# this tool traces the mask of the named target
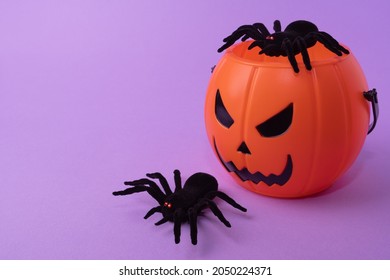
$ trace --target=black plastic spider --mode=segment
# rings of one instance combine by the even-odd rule
[[[271,34],[263,23],[256,23],[252,25],[245,25],[241,26],[229,36],[222,40],[226,43],[217,51],[221,52],[231,46],[239,39],[245,41],[250,38],[254,40],[247,49],[258,47],[262,49],[258,54],[265,54],[269,56],[287,56],[291,65],[297,74],[299,70],[295,55],[301,53],[307,71],[312,69],[309,56],[307,49],[315,45],[317,41],[323,44],[325,47],[339,56],[343,54],[349,54],[349,51],[338,43],[332,36],[325,32],[319,31],[316,25],[308,21],[300,20],[292,22],[282,32],[280,20],[275,20],[273,29],[274,29],[275,33]]]
[[[248,211],[226,194],[218,190],[218,181],[212,176],[205,173],[196,173],[189,177],[182,188],[180,171],[175,169],[174,173],[175,189],[173,193],[165,177],[160,173],[154,173],[146,174],[147,177],[154,179],[158,179],[164,191],[161,190],[155,182],[147,178],[127,182],[123,183],[126,185],[134,186],[121,191],[113,192],[114,196],[123,195],[127,195],[139,192],[147,191],[160,205],[149,210],[144,218],[146,219],[157,212],[162,213],[163,218],[154,225],[160,225],[168,221],[174,222],[174,231],[175,241],[176,245],[180,242],[181,224],[188,221],[190,225],[190,232],[192,244],[197,245],[197,218],[201,211],[206,208],[210,208],[214,215],[218,217],[221,222],[227,227],[231,227],[231,224],[226,219],[213,200],[215,197],[219,197],[234,207],[244,212]]]

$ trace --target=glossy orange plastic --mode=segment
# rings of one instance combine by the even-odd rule
[[[358,155],[364,143],[369,124],[370,112],[369,103],[363,96],[363,92],[369,89],[360,66],[352,53],[339,57],[318,43],[308,50],[313,70],[306,70],[300,54],[296,55],[300,72],[295,74],[286,57],[271,57],[258,54],[258,49],[248,50],[248,45],[252,42],[243,42],[229,48],[214,69],[207,92],[205,106],[205,122],[209,141],[216,155],[238,184],[251,191],[272,197],[299,197],[311,195],[327,188],[350,167]],[[257,127],[291,104],[293,108],[291,124],[286,131],[279,135],[271,137],[265,137],[259,133]],[[224,106],[234,122],[230,127],[223,126],[216,116],[216,99],[217,91]],[[250,179],[252,175],[269,179],[267,183],[262,180],[257,182]],[[231,165],[237,172],[231,171]]]

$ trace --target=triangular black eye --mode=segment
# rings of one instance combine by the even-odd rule
[[[223,104],[219,89],[218,89],[216,94],[215,107],[215,114],[217,119],[221,124],[227,128],[229,128],[233,125],[234,121]]]
[[[283,134],[290,126],[292,122],[293,112],[293,103],[290,103],[287,107],[275,115],[264,122],[257,126],[256,127],[257,130],[262,136],[267,137],[274,137]]]

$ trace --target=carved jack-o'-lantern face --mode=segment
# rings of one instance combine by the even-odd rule
[[[222,157],[219,152],[215,139],[214,140],[214,148],[220,161],[229,172],[233,172],[243,181],[250,181],[256,184],[262,182],[269,186],[274,184],[283,185],[290,179],[292,172],[293,165],[291,155],[287,154],[285,167],[283,169],[279,174],[271,174],[267,176],[258,171],[251,173],[246,167],[239,169],[236,167],[233,161],[226,162]],[[279,136],[286,132],[292,123],[293,111],[293,103],[290,103],[288,106],[268,119],[262,122],[255,127],[260,136],[268,138]],[[234,120],[230,115],[223,103],[219,89],[218,89],[216,94],[215,107],[215,116],[219,123],[226,128],[230,128],[234,124]],[[237,152],[248,155],[251,155],[251,151],[245,141],[242,141],[238,147]]]
[[[356,158],[364,142],[369,121],[369,105],[362,93],[367,90],[366,79],[352,53],[339,57],[330,52],[318,43],[308,50],[311,58],[312,71],[304,70],[294,74],[286,57],[269,57],[248,49],[249,41],[233,46],[227,50],[213,72],[206,96],[205,113],[206,128],[209,140],[218,159],[240,185],[254,192],[277,197],[297,197],[309,195],[320,191],[330,186],[342,173],[346,171]],[[304,63],[298,58],[298,65]]]

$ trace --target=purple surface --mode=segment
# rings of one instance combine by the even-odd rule
[[[308,0],[293,1],[128,1],[0,1],[0,259],[390,259],[390,200],[388,127],[389,111],[389,36],[382,32],[390,26],[386,1],[355,2],[351,1],[316,2]],[[283,25],[300,18],[312,21],[350,47],[363,67],[370,87],[376,87],[380,95],[381,116],[377,128],[367,139],[364,148],[352,168],[327,191],[314,197],[291,200],[269,198],[254,194],[238,187],[217,161],[207,141],[203,117],[204,100],[211,68],[221,57],[216,51],[223,38],[240,25],[261,21],[271,28],[274,19],[281,19]],[[199,245],[190,245],[188,224],[183,226],[181,244],[174,245],[172,224],[153,226],[160,217],[154,216],[145,221],[142,216],[157,203],[145,193],[120,198],[111,196],[111,191],[123,189],[122,181],[142,178],[146,172],[161,171],[172,182],[172,171],[178,167],[185,178],[198,170],[216,175],[222,189],[248,208],[245,215],[219,200],[218,204],[232,225],[231,229],[226,228],[209,212],[199,219]]]

